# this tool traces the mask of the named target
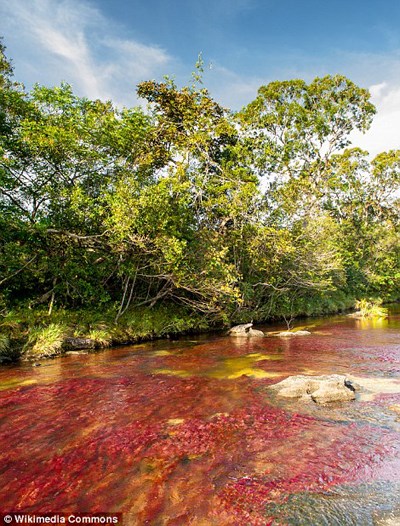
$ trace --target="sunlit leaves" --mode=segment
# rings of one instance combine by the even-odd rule
[[[396,150],[380,154],[370,163],[367,153],[355,148],[345,150],[352,130],[367,130],[375,110],[366,91],[340,75],[317,78],[308,84],[304,80],[276,81],[260,88],[256,99],[236,115],[219,105],[201,85],[202,62],[200,58],[191,86],[179,87],[171,80],[142,82],[137,93],[148,102],[147,111],[137,108],[116,108],[112,103],[78,97],[67,83],[55,88],[36,86],[28,93],[12,81],[12,69],[0,45],[0,232],[0,269],[5,277],[7,301],[26,301],[32,305],[43,303],[51,296],[60,306],[97,305],[110,301],[117,306],[117,318],[131,306],[153,305],[164,301],[182,304],[220,321],[238,317],[264,317],[287,312],[333,290],[381,292],[385,286],[391,294],[398,283],[398,248],[400,156]]]

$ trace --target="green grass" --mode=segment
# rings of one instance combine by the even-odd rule
[[[99,329],[94,329],[90,331],[87,335],[88,338],[92,339],[95,343],[95,347],[98,348],[104,348],[109,347],[112,343],[112,336],[111,331],[107,329],[109,328],[103,328],[105,329],[97,328]]]
[[[37,327],[30,330],[28,338],[23,350],[24,354],[29,357],[48,357],[61,354],[63,342],[66,332],[65,326],[51,322],[47,327]]]
[[[388,313],[388,309],[381,307],[381,300],[372,300],[362,299],[357,301],[355,306],[360,317],[367,318],[378,318],[387,317]]]
[[[296,318],[329,315],[345,312],[354,308],[355,299],[353,294],[348,294],[339,290],[334,291],[330,291],[324,294],[318,294],[312,295],[311,293],[305,297],[296,297],[291,306],[281,302],[280,298],[276,298],[275,301],[263,304],[256,310],[244,313],[239,313],[231,320],[236,323],[245,323],[252,320],[255,322],[265,322],[271,320],[282,320],[284,316]]]
[[[218,324],[204,316],[174,304],[163,304],[152,308],[144,308],[130,309],[115,323],[116,312],[115,306],[111,305],[102,311],[90,310],[76,310],[54,309],[51,315],[44,309],[30,309],[26,308],[16,309],[0,316],[0,363],[14,360],[20,356],[32,359],[39,359],[64,353],[63,342],[65,338],[71,336],[94,339],[94,348],[104,348],[113,345],[132,343],[193,332],[199,332],[222,326],[222,321]],[[293,316],[330,314],[347,310],[354,306],[354,299],[338,291],[321,297],[311,297],[298,301],[294,308]],[[283,314],[282,305],[274,304],[271,309],[263,306],[256,311],[237,314],[238,320],[233,318],[232,322],[241,323],[245,315],[251,320],[264,322],[268,320],[279,318]],[[386,316],[388,311],[377,303],[370,300],[360,300],[357,304],[363,317]]]
[[[38,359],[58,355],[64,353],[63,342],[66,337],[72,336],[93,339],[95,348],[99,349],[114,345],[130,343],[209,329],[210,324],[205,317],[191,313],[186,309],[173,305],[161,305],[151,309],[133,309],[125,314],[115,323],[115,310],[112,306],[103,311],[75,310],[54,309],[51,315],[45,309],[23,309],[11,311],[0,317],[0,339],[4,333],[4,339],[0,340],[0,363],[2,354],[2,341],[7,359],[15,360],[20,353],[23,358]]]

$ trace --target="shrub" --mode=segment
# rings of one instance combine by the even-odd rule
[[[4,363],[11,362],[17,359],[18,355],[18,353],[16,349],[11,347],[9,337],[5,334],[0,333],[0,363]]]
[[[373,300],[362,299],[356,302],[356,306],[358,313],[362,317],[366,318],[379,317],[386,317],[389,311],[381,306],[381,301],[377,300],[373,301]]]
[[[104,329],[94,329],[89,332],[88,337],[89,338],[95,341],[95,347],[105,348],[106,347],[110,346],[112,339],[110,332]]]
[[[64,326],[59,324],[52,323],[46,327],[33,328],[29,333],[28,340],[24,347],[24,352],[27,356],[44,357],[54,356],[61,353],[62,349],[62,346],[66,330]]]

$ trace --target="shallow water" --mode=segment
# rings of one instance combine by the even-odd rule
[[[0,373],[0,511],[50,512],[123,512],[125,524],[140,525],[342,525],[378,525],[400,517],[400,314],[394,314],[385,320],[356,320],[344,316],[309,320],[305,325],[313,333],[309,337],[245,339],[213,335],[118,348],[88,355],[75,355],[44,362],[40,368],[25,365],[3,368]],[[332,374],[349,374],[368,381],[368,389],[357,395],[357,401],[328,407],[280,401],[270,396],[267,386],[293,374]],[[261,327],[269,331],[284,327]]]

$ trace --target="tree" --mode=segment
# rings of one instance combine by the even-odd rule
[[[243,109],[237,116],[245,128],[247,139],[253,148],[253,164],[259,175],[266,177],[267,190],[266,197],[270,211],[274,211],[281,216],[286,212],[298,216],[303,213],[307,214],[314,207],[318,207],[320,193],[328,169],[331,156],[349,145],[349,135],[354,128],[365,132],[370,124],[376,108],[369,102],[370,96],[368,91],[358,87],[347,78],[339,75],[314,79],[309,85],[304,80],[279,81],[273,82],[259,89],[257,98]]]
[[[117,320],[132,306],[151,307],[162,302],[179,303],[212,319],[255,318],[309,312],[328,295],[340,291],[353,297],[369,292],[394,294],[398,283],[399,190],[400,154],[396,151],[382,153],[369,163],[367,153],[356,148],[346,149],[352,129],[366,130],[375,111],[367,92],[340,75],[318,78],[308,84],[301,80],[274,82],[260,88],[257,98],[236,115],[217,103],[201,85],[201,75],[196,72],[192,85],[180,88],[171,80],[142,82],[137,93],[149,103],[146,112],[138,108],[116,109],[111,102],[78,98],[68,84],[53,88],[37,86],[29,93],[12,79],[12,68],[0,46],[0,284],[3,290],[3,302],[35,306],[46,303],[50,312],[54,305],[68,307],[114,305]]]
[[[3,153],[0,162],[0,185],[1,189],[0,208],[9,228],[1,233],[6,250],[0,264],[10,293],[15,297],[23,292],[28,297],[34,291],[42,298],[54,297],[55,290],[60,301],[85,302],[92,298],[105,301],[111,296],[101,285],[114,266],[113,256],[109,254],[109,245],[103,223],[108,214],[107,196],[126,172],[133,173],[144,183],[152,174],[144,144],[150,122],[140,109],[117,111],[110,102],[92,101],[76,97],[69,86],[65,84],[56,89],[36,86],[30,94],[16,92],[24,104],[2,137],[1,147]],[[20,267],[24,272],[33,289],[20,279]]]

